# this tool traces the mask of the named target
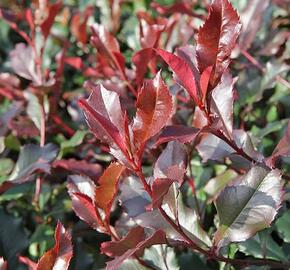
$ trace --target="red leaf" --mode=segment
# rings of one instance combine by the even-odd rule
[[[155,2],[153,2],[152,4],[151,2],[151,7],[155,9],[156,11],[162,15],[166,15],[174,13],[177,13],[186,14],[190,16],[199,16],[192,11],[193,6],[192,8],[189,3],[181,3],[183,2],[172,4],[174,5],[167,6],[163,6]]]
[[[205,102],[206,97],[208,86],[209,86],[210,78],[213,67],[214,66],[210,66],[206,68],[202,73],[200,77],[200,85],[202,94],[203,102],[204,104]]]
[[[171,116],[173,109],[173,104],[172,97],[167,87],[164,83],[159,72],[154,79],[149,81],[145,82],[141,90],[138,95],[137,102],[137,110],[136,115],[133,122],[133,127],[134,141],[138,151],[142,151],[146,141],[158,133],[166,124]]]
[[[193,71],[189,64],[185,60],[180,57],[168,52],[161,49],[157,49],[157,52],[170,67],[176,75],[180,82],[180,83],[185,89],[193,99],[197,105],[200,105],[200,101],[198,95],[194,72]]]
[[[117,163],[111,163],[109,167],[106,169],[102,175],[99,180],[99,184],[100,186],[96,188],[95,193],[95,202],[96,206],[97,206],[105,211],[107,221],[109,219],[110,211],[112,203],[115,197],[118,190],[118,183],[120,179],[121,175],[124,171],[125,167]]]
[[[5,261],[3,257],[0,257],[0,270],[7,270],[8,269],[8,265],[7,261]]]
[[[55,232],[55,246],[44,254],[39,261],[37,265],[37,270],[64,270],[68,269],[70,261],[72,257],[73,253],[73,249],[71,240],[71,236],[66,232],[64,227],[63,226],[59,221],[58,223]]]
[[[101,245],[101,249],[102,253],[106,254],[107,256],[114,257],[120,256],[130,249],[132,249],[136,247],[140,242],[145,240],[145,235],[144,228],[143,228],[139,226],[132,228],[129,232],[125,237],[118,241],[103,242]]]
[[[209,15],[203,26],[200,29],[198,35],[196,51],[199,70],[201,74],[208,66],[214,66],[214,71],[210,83],[213,88],[217,84],[223,72],[228,66],[230,62],[230,55],[236,44],[236,41],[241,29],[241,25],[239,22],[239,17],[237,13],[229,2],[228,0],[214,0],[210,8]]]
[[[72,172],[84,174],[88,176],[93,179],[97,179],[101,174],[102,173],[102,169],[101,165],[97,164],[88,163],[88,162],[84,160],[69,159],[67,160],[63,159],[61,160],[57,160],[53,162],[52,166],[55,168],[62,168]]]
[[[28,269],[29,270],[37,270],[37,263],[36,263],[28,258],[29,257],[19,256],[19,258],[18,258],[20,262],[27,265]],[[0,269],[1,270],[1,267]]]
[[[166,126],[160,135],[156,144],[157,145],[167,142],[175,140],[180,142],[183,143],[188,143],[194,140],[199,131],[200,130],[193,127],[189,127],[181,125],[173,125],[171,126]]]
[[[107,31],[103,25],[95,24],[92,26],[93,36],[93,42],[97,47],[98,50],[100,50],[100,53],[106,53],[111,54],[111,52],[120,52],[119,44],[116,38],[108,31]]]
[[[125,120],[124,114],[121,108],[119,97],[117,93],[106,89],[101,85],[97,85],[97,86],[87,83],[86,86],[92,89],[92,92],[87,100],[79,99],[79,104],[85,112],[86,120],[91,130],[97,138],[106,143],[113,148],[119,148],[126,156],[127,152],[126,142],[124,138],[126,137],[125,126]]]
[[[128,250],[120,256],[115,258],[115,259],[107,263],[107,270],[113,270],[118,269],[123,261],[127,259],[133,255],[137,252],[142,251],[144,248],[149,247],[153,245],[166,243],[166,237],[165,233],[161,230],[157,230],[159,231],[156,231],[150,236],[146,239],[140,242],[135,246]]]
[[[75,69],[79,69],[78,70],[82,68],[83,65],[82,60],[80,57],[65,57],[64,60],[65,63],[75,68]]]
[[[154,180],[152,187],[152,207],[153,209],[157,209],[161,206],[163,199],[163,197],[167,194],[170,187],[174,180],[166,178],[158,178]]]
[[[70,29],[72,34],[76,37],[77,41],[83,44],[86,44],[87,42],[88,37],[87,36],[87,31],[86,26],[87,28],[87,22],[88,18],[92,15],[93,11],[93,9],[91,6],[87,6],[84,12],[83,13],[77,12],[77,13],[73,15],[71,22]]]
[[[69,177],[67,186],[69,194],[72,200],[72,207],[74,211],[79,218],[87,223],[91,228],[98,230],[103,231],[103,222],[98,211],[95,206],[94,202],[96,185],[88,178],[81,176],[74,175]]]
[[[153,56],[155,57],[155,53],[153,49],[154,48],[146,48],[144,49],[143,49],[134,54],[132,58],[132,61],[136,67],[136,81],[137,85],[141,85],[144,79],[144,77],[146,73],[149,62],[151,61]]]
[[[50,30],[54,22],[55,18],[57,14],[61,8],[62,7],[62,3],[60,2],[58,2],[49,6],[49,11],[48,16],[45,21],[41,24],[41,30],[43,34],[45,40],[47,38],[50,32]]]

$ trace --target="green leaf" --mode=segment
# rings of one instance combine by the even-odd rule
[[[9,265],[9,269],[16,269],[18,264],[17,255],[21,252],[26,248],[28,244],[28,240],[26,235],[23,229],[20,218],[16,218],[10,215],[6,214],[2,208],[0,210],[0,254],[4,256],[7,260]]]
[[[220,222],[220,226],[214,236],[214,240],[215,244],[218,248],[226,245],[232,242],[237,242],[244,241],[255,234],[258,231],[270,226],[271,223],[276,215],[281,203],[282,197],[282,187],[281,174],[279,170],[270,170],[262,166],[255,166],[250,169],[248,173],[241,177],[234,185],[226,187],[221,193],[216,201],[216,206]]]
[[[5,176],[9,174],[12,170],[14,166],[14,161],[9,158],[3,158],[1,159],[0,160],[0,176]]]
[[[290,243],[290,229],[289,231],[290,225],[290,210],[287,210],[281,217],[277,219],[276,224],[275,223],[278,232],[280,236],[281,236],[284,241],[285,242]]]
[[[200,256],[194,253],[184,253],[179,256],[178,257],[179,264],[180,266],[180,270],[188,270],[190,265],[195,267],[192,269],[198,269],[207,270],[209,269],[206,265],[202,260]]]
[[[177,262],[176,253],[175,255],[174,249],[169,247],[165,245],[155,245],[145,250],[143,259],[147,261],[148,261],[152,262],[154,266],[161,270],[168,270],[166,269],[174,270],[178,270],[179,268]]]
[[[87,133],[87,131],[79,130],[77,130],[73,136],[68,140],[62,141],[60,145],[60,152],[58,157],[60,158],[62,157],[71,151],[74,151],[74,147],[78,146],[82,143],[84,138]]]
[[[239,250],[246,254],[247,255],[251,255],[255,257],[256,258],[266,258],[275,260],[280,261],[287,261],[287,257],[284,253],[281,247],[272,239],[270,234],[268,230],[266,230],[259,233],[250,239],[244,242],[239,244]]]
[[[128,259],[126,260],[122,263],[118,269],[119,270],[146,270],[149,269],[145,267],[140,264],[137,260],[132,259]]]
[[[30,244],[31,242],[29,249],[31,255],[35,257],[41,257],[44,253],[44,252],[52,247],[54,242],[53,240],[54,230],[51,226],[44,224],[40,224],[36,229],[34,233],[31,235],[30,240]]]
[[[5,145],[8,149],[12,150],[19,151],[21,146],[19,139],[15,136],[11,134],[9,135],[5,138]]]

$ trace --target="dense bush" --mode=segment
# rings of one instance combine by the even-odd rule
[[[290,269],[290,247],[289,172],[290,142],[289,69],[290,54],[289,39],[289,5],[284,0],[239,0],[187,1],[182,2],[169,0],[155,1],[76,1],[66,0],[62,2],[44,1],[1,1],[0,26],[0,155],[0,269],[58,270],[73,269],[202,269]]]

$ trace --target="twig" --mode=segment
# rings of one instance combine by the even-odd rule
[[[240,48],[240,50],[243,56],[247,58],[251,63],[263,73],[265,73],[266,72],[262,65],[252,56],[246,51]],[[279,75],[278,74],[275,78],[276,80],[285,86],[290,89],[290,83]]]

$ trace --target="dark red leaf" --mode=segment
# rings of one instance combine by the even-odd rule
[[[203,71],[200,77],[200,85],[203,101],[204,104],[205,102],[206,97],[208,86],[209,86],[210,78],[213,67],[214,66],[209,66]]]
[[[74,211],[79,218],[87,223],[91,228],[98,230],[103,231],[103,222],[98,211],[95,206],[94,202],[96,185],[87,177],[74,175],[69,177],[67,186],[69,194],[72,200],[72,207]]]
[[[174,140],[178,141],[182,143],[188,143],[194,141],[195,138],[199,131],[199,129],[193,127],[189,127],[181,125],[174,125],[172,126],[168,126],[164,128],[157,141],[156,144],[157,145]]]
[[[154,180],[152,187],[152,208],[154,209],[158,209],[161,205],[163,201],[163,198],[167,193],[171,185],[174,181],[174,180],[166,178],[158,178]]]
[[[113,257],[117,257],[122,255],[127,251],[136,247],[140,242],[145,240],[145,235],[144,228],[138,226],[133,228],[129,231],[129,232],[125,237],[118,241],[115,241],[105,242],[101,244],[101,251],[108,256]]]
[[[135,246],[133,248],[129,249],[124,253],[122,255],[107,263],[107,270],[114,270],[118,269],[123,261],[127,259],[133,255],[137,252],[142,251],[144,248],[149,247],[153,245],[166,243],[166,237],[165,233],[161,230],[159,230],[154,232],[154,233],[144,240],[140,242]]]
[[[203,26],[200,29],[198,35],[196,50],[199,70],[201,74],[208,66],[214,66],[210,83],[213,88],[218,82],[223,72],[228,66],[230,62],[230,55],[236,43],[236,41],[241,29],[241,25],[239,21],[239,16],[228,0],[214,0],[210,8],[209,15]]]
[[[56,16],[60,10],[62,6],[62,3],[60,2],[56,2],[55,4],[51,4],[48,8],[48,16],[45,20],[41,25],[41,30],[43,34],[45,40],[47,38],[50,32],[50,30],[54,22]]]
[[[138,95],[137,102],[137,110],[136,115],[134,119],[133,124],[134,143],[138,150],[142,151],[146,141],[155,135],[164,127],[171,116],[173,112],[173,102],[172,97],[167,87],[164,83],[159,72],[154,79],[155,80],[146,81]]]
[[[44,254],[39,261],[37,265],[37,270],[64,270],[68,269],[70,261],[72,257],[73,253],[73,249],[71,239],[71,237],[60,222],[58,222],[55,232],[55,246]]]
[[[106,89],[101,85],[94,86],[94,85],[85,84],[90,87],[92,91],[89,98],[86,100],[81,99],[79,102],[80,105],[85,112],[86,120],[91,130],[96,136],[99,139],[103,142],[107,143],[111,147],[115,149],[118,148],[126,155],[127,151],[126,143],[124,138],[126,137],[125,126],[125,119],[124,114],[121,108],[119,97],[117,93]]]
[[[100,164],[96,164],[88,163],[88,162],[84,160],[69,159],[67,160],[63,159],[61,160],[57,160],[53,162],[52,166],[55,168],[59,168],[59,167],[75,173],[79,173],[84,174],[88,176],[92,179],[96,179],[100,176],[102,172],[102,168]]]
[[[200,105],[200,101],[198,95],[197,87],[195,79],[195,76],[193,71],[189,64],[185,60],[180,57],[168,52],[161,49],[157,49],[157,52],[170,67],[176,75],[180,83],[185,89],[193,99],[197,105]]]

